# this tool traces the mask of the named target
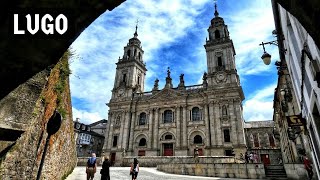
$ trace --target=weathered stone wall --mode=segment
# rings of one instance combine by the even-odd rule
[[[248,149],[280,149],[280,142],[278,139],[274,138],[274,140],[275,146],[273,147],[270,146],[269,136],[266,135],[270,135],[273,136],[274,125],[273,121],[257,121],[255,122],[246,122],[245,125],[245,130],[246,142]],[[251,136],[251,135],[255,135],[258,137],[259,141],[259,147],[254,147],[254,142]]]
[[[306,179],[304,180],[308,179],[307,171],[305,170],[304,165],[305,164],[292,164],[286,163],[285,165],[284,163],[284,168],[285,168],[288,179],[293,180],[297,180]],[[314,177],[315,179],[317,178],[315,177]]]
[[[158,164],[157,169],[164,172],[176,174],[192,175],[199,176],[217,177],[228,178],[239,178],[260,179],[264,179],[265,177],[265,172],[264,167],[262,164],[258,164],[228,163],[213,163],[215,164],[209,163],[198,163],[200,164],[192,163],[187,164],[185,163],[175,163],[173,164],[165,164],[159,165]]]
[[[140,157],[136,157],[138,159],[140,166],[145,167],[157,167],[157,165],[164,164],[174,164],[179,163],[177,164],[184,163],[186,164],[191,163],[195,163],[195,158],[192,156],[142,156]],[[233,163],[239,161],[234,159],[234,157],[226,156],[199,156],[198,159],[200,164],[203,163],[211,163],[209,164],[218,163]],[[125,157],[123,160],[122,164],[119,165],[123,166],[130,166],[130,165],[135,157]]]
[[[50,73],[48,70],[44,70],[34,76],[25,83],[20,85],[13,91],[0,101],[0,127],[4,128],[24,130],[29,126],[32,120],[33,113],[37,100],[39,100],[40,95],[46,83],[47,83],[46,78]]]
[[[36,179],[37,174],[47,136],[46,127],[48,121],[53,114],[57,109],[63,118],[61,126],[58,132],[51,136],[48,147],[42,171],[41,179],[48,179],[53,180],[58,179],[62,179],[70,173],[76,165],[76,155],[74,137],[72,115],[69,83],[68,76],[69,76],[68,59],[69,54],[65,54],[58,64],[50,71],[48,78],[45,74],[41,77],[47,81],[33,106],[29,107],[30,104],[19,106],[19,109],[14,110],[18,113],[28,113],[28,119],[14,119],[13,122],[23,121],[27,121],[24,132],[13,147],[3,156],[0,166],[0,179]],[[29,98],[28,93],[19,87],[18,89],[17,95],[25,98]]]

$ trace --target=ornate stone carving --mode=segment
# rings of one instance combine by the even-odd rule
[[[224,122],[229,122],[230,118],[230,116],[226,115],[222,115],[220,118],[221,121]]]
[[[159,89],[158,81],[159,83],[158,77],[155,81],[154,86],[152,90],[155,91]]]
[[[172,82],[172,78],[170,76],[170,69],[168,66],[166,81],[165,88],[173,88]]]
[[[223,71],[219,71],[218,73],[217,71],[215,78],[217,83],[222,83],[226,82],[227,78],[227,74]]]
[[[203,78],[203,87],[206,88],[207,88],[208,84],[207,79],[207,74],[208,73],[204,72],[203,76],[202,80]]]
[[[178,86],[179,89],[184,89],[185,86],[184,81],[184,74],[181,74],[180,77],[180,82]]]
[[[174,90],[166,88],[152,96],[151,99],[158,99],[159,101],[163,101],[168,102],[165,100],[171,99],[175,99],[179,97],[180,96],[182,95],[178,92],[177,92]]]

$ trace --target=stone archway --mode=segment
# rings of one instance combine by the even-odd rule
[[[50,153],[47,152],[44,163],[44,169],[41,174],[41,178],[50,179],[61,179],[70,173],[73,169],[77,162],[75,144],[72,130],[73,126],[71,108],[69,81],[66,81],[69,74],[67,62],[69,62],[64,60],[65,53],[73,41],[80,35],[83,30],[101,14],[107,10],[111,10],[122,3],[125,0],[103,1],[80,1],[66,1],[62,0],[50,1],[44,1],[36,0],[32,1],[20,0],[1,3],[2,11],[0,18],[2,23],[0,27],[0,37],[1,41],[0,46],[1,51],[0,56],[0,82],[6,82],[0,89],[0,108],[5,109],[10,103],[17,104],[16,108],[23,112],[28,113],[30,123],[26,124],[26,128],[22,126],[11,128],[7,126],[1,126],[5,123],[0,122],[0,129],[5,128],[8,134],[15,133],[12,139],[5,140],[14,140],[12,145],[9,145],[5,153],[1,153],[0,176],[5,179],[36,179],[37,171],[39,168],[39,158],[44,154],[43,149],[46,137],[47,121],[56,109],[64,110],[63,120],[63,124],[58,132],[51,138],[49,143]],[[27,10],[31,7],[34,9],[41,8],[49,9],[52,8],[62,8],[70,14],[75,17],[74,21],[70,22],[69,28],[74,29],[73,33],[69,36],[63,39],[46,39],[34,38],[30,39],[18,38],[13,38],[10,23],[13,16],[12,10],[19,8]],[[28,119],[12,116],[10,120],[14,122]],[[30,171],[21,170],[20,167],[31,167]],[[9,119],[8,116],[0,119],[1,120]],[[62,166],[60,159],[65,159]],[[59,84],[59,89],[55,88]],[[17,135],[21,132],[21,136]]]
[[[2,23],[0,27],[0,37],[1,41],[0,46],[1,51],[0,56],[0,82],[6,82],[6,86],[1,86],[0,91],[0,100],[19,85],[25,82],[33,76],[51,65],[56,65],[63,54],[80,34],[86,28],[98,17],[107,10],[111,10],[123,3],[126,0],[100,1],[66,1],[62,0],[48,1],[44,1],[36,0],[32,1],[20,0],[15,1],[9,1],[0,5],[2,13],[0,18]],[[45,9],[60,8],[62,12],[72,17],[72,22],[69,23],[68,28],[73,31],[67,38],[59,39],[48,39],[32,38],[32,43],[30,43],[30,39],[20,38],[13,38],[13,32],[11,32],[11,22],[13,18],[13,12],[10,10],[18,10],[18,8],[26,10],[32,9]]]
[[[160,154],[163,156],[174,156],[175,154],[174,150],[175,146],[175,142],[176,138],[174,134],[175,133],[169,132],[165,132],[161,134],[160,139],[160,148],[161,146]]]
[[[192,155],[194,154],[196,148],[197,150],[198,148],[198,154],[201,156],[205,155],[208,152],[205,152],[205,146],[206,148],[205,139],[206,137],[204,132],[200,130],[194,130],[190,132],[188,137],[189,141],[189,154]]]

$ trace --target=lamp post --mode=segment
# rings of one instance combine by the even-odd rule
[[[266,52],[264,45],[268,45],[267,44],[271,45],[275,45],[279,47],[280,52],[285,52],[286,50],[287,49],[283,49],[279,46],[278,41],[280,41],[284,40],[283,35],[279,36],[276,30],[275,30],[271,33],[277,37],[277,40],[267,42],[263,42],[260,44],[258,45],[262,45],[264,52],[262,56],[261,57],[261,58],[263,61],[265,65],[269,65],[271,62],[271,56],[270,54]]]
[[[262,56],[261,57],[261,58],[263,61],[265,65],[269,65],[271,62],[271,56],[270,54],[266,52],[264,45],[269,44],[273,44],[278,46],[276,43],[276,41],[271,41],[269,42],[265,42],[267,43],[262,42],[261,44],[258,44],[263,46],[263,48],[264,52]]]

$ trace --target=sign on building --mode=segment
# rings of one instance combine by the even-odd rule
[[[289,127],[300,126],[305,126],[306,124],[306,119],[301,117],[303,116],[300,114],[298,115],[286,116],[288,124]]]

